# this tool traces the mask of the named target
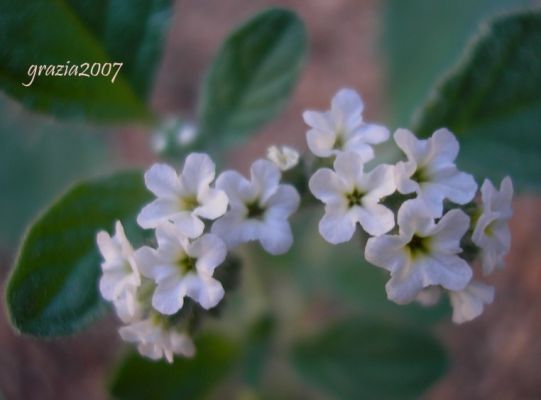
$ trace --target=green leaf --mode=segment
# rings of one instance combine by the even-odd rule
[[[31,227],[24,239],[6,290],[6,300],[11,321],[14,328],[23,333],[42,337],[66,335],[80,330],[99,316],[104,306],[98,290],[98,281],[100,274],[100,258],[95,239],[99,230],[111,230],[116,220],[124,222],[130,240],[136,231],[135,216],[143,204],[150,200],[150,193],[145,189],[141,172],[125,172],[106,178],[77,184],[49,208]]]
[[[30,113],[2,96],[0,100],[0,185],[2,192],[0,199],[0,247],[5,248],[7,252],[11,252],[19,242],[23,230],[44,206],[50,203],[58,193],[63,192],[68,185],[84,177],[105,173],[111,169],[111,156],[104,135],[95,128],[76,123],[62,123],[57,120]],[[0,264],[0,269],[7,266]]]
[[[1,5],[0,42],[8,44],[0,49],[0,87],[31,109],[50,113],[60,117],[81,117],[102,121],[142,118],[147,118],[149,114],[145,104],[161,52],[170,16],[170,0],[132,0],[128,6],[120,1],[96,0],[36,0],[29,2],[6,0]],[[22,86],[32,81],[28,73],[31,65],[69,65],[71,71],[72,66],[90,62],[90,67],[86,73],[90,75],[93,63],[124,63],[115,81],[111,82],[115,67],[109,76],[43,76],[36,76],[31,86]]]
[[[393,127],[403,127],[410,126],[412,116],[415,110],[423,104],[437,80],[456,60],[469,39],[475,32],[480,22],[488,16],[530,5],[532,0],[455,0],[451,1],[401,0],[386,0],[384,9],[383,44],[387,60],[387,102],[390,113],[390,122]]]
[[[415,125],[415,132],[425,136],[444,125],[460,136],[462,146],[459,162],[464,169],[474,172],[478,177],[487,176],[497,181],[509,173],[513,178],[515,185],[524,190],[541,190],[539,151],[541,147],[541,99],[538,92],[541,87],[541,11],[516,14],[498,18],[485,25],[456,68],[438,85],[427,104],[422,110]]]
[[[304,59],[306,48],[306,35],[303,23],[293,12],[281,9],[270,9],[257,15],[238,28],[226,39],[214,60],[204,82],[199,107],[199,116],[201,140],[223,143],[230,143],[238,140],[255,130],[275,116],[283,107],[297,80]]]
[[[196,341],[197,353],[193,359],[177,357],[171,365],[164,361],[156,362],[143,358],[136,354],[130,354],[120,365],[111,384],[110,391],[114,398],[135,400],[140,399],[170,400],[185,399],[200,399],[210,392],[231,370],[237,361],[239,352],[239,348],[236,344],[220,335],[214,334],[206,334],[199,337]]]
[[[446,366],[446,355],[440,344],[430,334],[377,320],[354,320],[339,324],[312,338],[307,338],[295,346],[292,358],[293,364],[297,371],[307,381],[339,399],[412,399],[417,398],[444,373]]]

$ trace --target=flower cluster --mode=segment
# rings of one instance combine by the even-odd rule
[[[97,243],[103,258],[100,291],[103,297],[112,303],[119,317],[126,324],[118,331],[125,341],[136,343],[141,354],[153,359],[165,358],[171,363],[174,355],[192,356],[196,350],[191,335],[197,321],[196,315],[216,307],[224,299],[225,291],[222,283],[214,273],[227,264],[228,250],[242,243],[257,239],[270,254],[279,254],[288,250],[293,241],[288,218],[299,206],[299,194],[291,185],[280,184],[281,174],[279,168],[269,160],[258,160],[251,167],[251,181],[234,171],[223,172],[213,185],[216,166],[207,154],[193,153],[187,156],[181,174],[166,164],[155,164],[145,174],[145,186],[157,197],[140,211],[136,221],[143,228],[154,230],[156,247],[144,246],[134,250],[127,238],[121,223],[117,221],[114,237],[103,231],[97,234]]]
[[[477,185],[472,175],[458,170],[455,163],[459,150],[459,143],[448,129],[440,129],[427,139],[418,139],[409,130],[399,129],[393,135],[394,142],[405,158],[394,165],[378,163],[373,145],[385,142],[390,136],[388,130],[380,126],[364,123],[362,117],[363,104],[358,94],[351,89],[341,89],[332,100],[331,110],[326,112],[305,111],[304,118],[310,129],[307,133],[308,146],[315,156],[323,158],[334,157],[332,168],[320,168],[310,177],[309,188],[313,195],[325,204],[325,213],[319,224],[319,232],[325,240],[334,244],[350,241],[359,223],[364,233],[370,236],[366,242],[365,258],[371,263],[390,272],[390,278],[386,286],[388,299],[400,304],[407,304],[415,300],[425,303],[434,303],[444,291],[448,292],[453,308],[453,321],[459,323],[471,320],[482,313],[484,305],[493,302],[494,288],[476,280],[471,265],[475,258],[480,258],[484,275],[488,275],[496,268],[503,267],[503,259],[510,247],[510,236],[507,222],[511,216],[512,184],[510,178],[504,178],[499,191],[486,179],[481,188],[481,202],[475,201]],[[376,166],[368,170],[366,162],[371,161]]]

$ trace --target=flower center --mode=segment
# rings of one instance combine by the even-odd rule
[[[409,249],[411,256],[415,258],[420,255],[427,254],[430,249],[429,244],[430,246],[430,237],[424,237],[414,234],[412,238],[407,245],[408,250]]]
[[[195,270],[196,268],[196,263],[197,259],[184,255],[178,262],[178,266],[184,275]]]
[[[188,196],[180,199],[180,205],[182,210],[191,211],[198,207],[199,203],[196,197],[197,196]]]
[[[350,208],[354,206],[360,206],[361,204],[362,199],[365,193],[361,192],[356,188],[351,192],[349,193],[345,196],[348,203],[348,207]]]
[[[341,129],[336,132],[336,134],[335,141],[333,147],[335,149],[339,150],[343,149],[345,142],[345,135],[343,129]]]
[[[493,236],[494,232],[494,223],[492,222],[486,226],[484,230],[484,234],[488,237],[489,237]]]
[[[247,218],[250,219],[257,219],[262,217],[265,211],[265,209],[260,205],[259,201],[256,200],[252,202],[247,204],[246,203],[247,213]]]
[[[414,173],[411,178],[411,179],[420,184],[425,182],[429,181],[429,178],[426,169],[422,167],[419,167]]]

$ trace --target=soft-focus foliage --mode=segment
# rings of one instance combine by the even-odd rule
[[[17,261],[7,287],[7,298],[8,310],[14,327],[22,333],[38,336],[53,336],[69,334],[81,329],[98,316],[103,308],[103,303],[98,291],[98,279],[100,274],[98,250],[95,243],[95,233],[104,226],[113,226],[115,219],[124,220],[128,236],[132,237],[137,231],[134,224],[136,212],[150,197],[143,184],[143,180],[140,172],[116,174],[109,178],[81,183],[75,186],[56,202],[35,222],[23,241]]]
[[[6,0],[0,6],[0,42],[5,44],[0,48],[0,84],[3,90],[30,108],[65,118],[83,117],[91,120],[108,121],[147,118],[149,113],[145,104],[153,81],[154,71],[159,62],[170,15],[171,2],[167,0],[141,0],[131,1],[129,7],[122,3],[103,0],[71,0],[60,2],[49,0],[37,0],[29,2]],[[30,65],[66,65],[69,60],[71,66],[86,63],[124,63],[114,83],[111,82],[112,73],[107,77],[100,76],[78,77],[38,76],[30,86],[22,86],[32,79],[26,74]]]

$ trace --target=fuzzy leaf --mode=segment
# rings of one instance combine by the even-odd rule
[[[226,39],[214,60],[204,82],[199,107],[199,117],[201,128],[201,139],[214,143],[233,142],[238,140],[255,130],[275,116],[283,107],[296,82],[303,63],[306,47],[306,35],[303,23],[293,12],[281,9],[270,9],[257,15],[242,25]]]
[[[128,237],[132,239],[137,230],[134,222],[136,214],[144,203],[150,199],[150,193],[145,189],[141,172],[125,172],[106,178],[77,184],[40,216],[30,228],[24,240],[6,289],[7,305],[12,325],[21,333],[43,337],[66,335],[80,330],[100,315],[104,305],[98,290],[98,281],[100,274],[100,257],[96,243],[96,233],[101,230],[112,231],[115,220],[121,220],[125,225]]]

